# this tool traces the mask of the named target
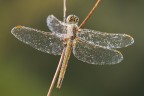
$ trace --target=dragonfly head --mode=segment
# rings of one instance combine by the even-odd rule
[[[67,23],[72,24],[78,24],[79,20],[79,18],[75,15],[69,15],[66,20]]]

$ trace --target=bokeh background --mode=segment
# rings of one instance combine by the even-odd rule
[[[103,31],[103,32],[124,33],[129,34],[134,37],[135,41],[133,45],[126,48],[117,49],[122,52],[124,56],[124,60],[120,64],[112,65],[104,65],[104,66],[88,64],[78,60],[72,55],[71,56],[68,67],[63,84],[61,89],[54,88],[52,96],[144,96],[144,32],[144,0],[101,0],[100,4],[92,16],[86,23],[82,28],[86,28]],[[0,0],[0,96],[46,96],[48,90],[59,60],[60,56],[55,56],[40,52],[25,44],[19,41],[11,34],[11,30],[14,26],[18,25],[22,25],[46,31],[50,31],[46,25],[46,19],[48,15],[53,14],[59,19],[62,20],[63,10],[63,0]],[[96,0],[67,0],[67,14],[76,14],[80,19],[81,23],[91,8],[95,4]]]

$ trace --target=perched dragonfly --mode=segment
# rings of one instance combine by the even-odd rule
[[[97,0],[95,4],[89,13],[80,25],[78,26],[79,19],[78,17],[74,15],[69,15],[66,19],[66,0],[63,0],[64,4],[63,15],[63,22],[62,22],[52,15],[48,16],[47,21],[47,25],[52,32],[46,32],[31,28],[23,26],[17,26],[13,28],[11,32],[16,38],[25,43],[40,51],[51,54],[56,55],[61,55],[61,57],[57,68],[51,84],[48,92],[47,96],[50,96],[56,80],[59,73],[58,83],[57,84],[57,88],[60,88],[64,77],[71,51],[73,51],[74,56],[78,59],[84,62],[86,62],[90,64],[104,65],[105,64],[115,64],[120,62],[124,59],[123,58],[122,54],[118,51],[115,49],[119,48],[126,47],[134,43],[134,39],[129,35],[125,34],[120,34],[101,32],[97,31],[88,29],[81,29],[81,28],[92,14],[97,7],[99,3],[102,0]]]
[[[62,53],[63,48],[66,47],[65,53],[60,73],[57,87],[60,87],[65,73],[66,68],[71,52],[72,51],[74,55],[77,59],[90,64],[104,65],[105,64],[115,64],[120,62],[124,59],[121,53],[115,49],[119,48],[126,47],[134,43],[134,40],[130,35],[124,34],[106,33],[88,29],[79,29],[78,27],[78,23],[79,19],[77,16],[73,15],[69,15],[66,20],[66,23],[63,22],[59,20],[54,16],[53,15],[49,15],[47,19],[47,25],[52,32],[46,32],[31,28],[22,26],[17,26],[13,28],[11,32],[16,38],[25,43],[40,51],[51,54],[56,55],[61,55]]]

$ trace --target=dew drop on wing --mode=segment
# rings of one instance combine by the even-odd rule
[[[66,25],[66,24],[57,19],[54,15],[49,15],[47,18],[47,25],[50,30],[54,33],[59,34],[57,33],[62,33],[60,34],[64,33],[64,28]]]
[[[115,48],[119,48],[126,47],[134,43],[134,39],[129,35],[125,34],[122,34],[110,33],[95,31],[96,30],[84,29],[79,29],[79,35],[78,33],[79,38],[80,38],[94,44],[95,45],[101,46],[107,48],[111,48],[111,49]]]
[[[47,53],[53,54],[56,55],[61,55],[63,48],[63,43],[61,39],[60,41],[60,38],[50,32],[46,32],[31,28],[22,26],[20,27],[14,27],[11,32],[12,32],[12,33],[16,38],[25,43],[40,51]],[[55,46],[52,45],[54,44]]]
[[[78,41],[74,47],[73,48],[73,53],[75,57],[79,60],[84,61],[82,62],[86,62],[90,64],[95,64],[99,65],[108,64],[115,64],[121,62],[123,60],[123,56],[122,55],[119,51],[111,49],[109,49],[102,47],[91,44],[88,43],[88,42],[80,40],[78,40]]]

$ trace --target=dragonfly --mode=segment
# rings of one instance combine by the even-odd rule
[[[64,47],[66,47],[60,73],[59,76],[57,87],[60,87],[62,83],[66,69],[68,61],[70,57],[71,51],[77,59],[90,64],[100,65],[109,64],[115,64],[119,63],[123,60],[123,56],[120,51],[116,50],[116,49],[129,46],[130,45],[134,43],[134,40],[130,35],[124,34],[109,33],[97,31],[89,29],[80,29],[78,28],[78,24],[79,18],[75,15],[69,15],[66,20],[66,24],[58,19],[53,15],[49,15],[47,18],[47,26],[50,28],[48,29],[52,32],[47,32],[28,27],[22,26],[17,26],[13,28],[11,32],[16,38],[25,43],[40,51],[51,54],[56,55],[61,55]]]
[[[66,13],[66,0],[64,0],[64,20],[63,22],[58,19],[53,15],[49,15],[47,18],[47,25],[49,29],[52,32],[47,32],[28,27],[22,26],[17,26],[12,29],[11,32],[16,38],[25,43],[40,51],[51,54],[56,55],[61,55],[61,57],[56,71],[49,89],[47,96],[50,96],[57,76],[59,73],[59,76],[57,84],[57,88],[60,88],[62,84],[66,70],[69,58],[70,58],[71,53],[72,51],[74,55],[77,59],[90,64],[101,65],[109,64],[110,65],[119,63],[123,60],[123,56],[120,51],[116,49],[126,47],[133,44],[134,43],[134,39],[129,35],[125,34],[109,33],[97,31],[89,29],[83,29],[81,28],[85,23],[94,11],[99,3],[101,1],[99,0],[97,1],[94,6],[90,12],[81,24],[78,27],[79,18],[75,15],[70,15],[66,18],[65,19]]]

